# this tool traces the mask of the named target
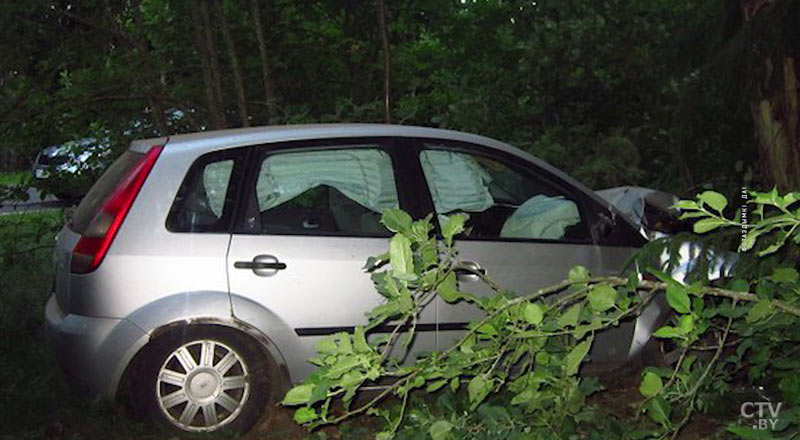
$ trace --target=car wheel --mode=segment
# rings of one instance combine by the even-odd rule
[[[231,330],[214,327],[199,327],[178,330],[156,340],[147,348],[135,373],[127,386],[134,401],[134,407],[144,409],[150,417],[170,427],[189,432],[207,432],[223,430],[246,432],[263,413],[271,399],[270,392],[276,388],[272,382],[277,376],[274,362],[248,337]]]

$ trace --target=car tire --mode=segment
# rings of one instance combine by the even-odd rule
[[[133,410],[171,429],[186,432],[214,432],[218,431],[245,432],[268,410],[274,410],[274,394],[280,387],[275,363],[252,338],[234,330],[215,326],[180,328],[158,338],[146,346],[134,365],[125,385],[128,403]]]

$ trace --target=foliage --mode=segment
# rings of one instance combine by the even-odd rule
[[[734,188],[755,156],[749,110],[736,84],[753,75],[743,67],[729,69],[731,81],[707,68],[711,48],[719,46],[729,8],[723,1],[704,2],[658,0],[641,2],[572,0],[557,2],[401,0],[387,3],[391,60],[391,108],[394,122],[463,130],[492,136],[526,149],[593,187],[640,183],[676,192],[711,181]],[[215,109],[210,104],[204,64],[211,63],[218,80],[222,127],[240,127],[233,69],[219,27],[226,22],[241,68],[249,125],[315,122],[381,122],[382,58],[375,8],[338,0],[250,2],[221,1],[223,14],[210,13],[207,26],[199,17],[204,5],[213,5],[217,0],[135,0],[111,3],[99,0],[69,3],[34,0],[27,2],[7,2],[0,6],[0,54],[6,61],[0,74],[0,106],[5,148],[15,149],[21,168],[43,147],[85,137],[96,131],[107,131],[116,150],[133,139],[215,128]],[[267,58],[262,60],[254,29],[252,4],[259,8]],[[268,71],[275,100],[267,103],[263,72]],[[208,31],[212,47],[206,47],[196,33],[198,23]],[[167,120],[173,109],[186,115],[180,122]],[[783,28],[795,29],[789,19]]]
[[[643,372],[637,413],[648,417],[614,421],[615,428],[630,438],[658,438],[677,435],[697,411],[709,411],[713,397],[729,392],[740,372],[756,384],[773,383],[786,404],[773,429],[796,434],[798,417],[797,352],[800,335],[797,331],[799,282],[796,269],[774,264],[768,272],[725,281],[724,287],[697,282],[685,284],[658,269],[649,270],[659,281],[644,280],[636,271],[624,276],[593,277],[585,267],[573,266],[562,283],[520,295],[504,290],[484,274],[475,272],[496,294],[483,298],[460,290],[455,272],[469,269],[461,266],[453,240],[464,228],[464,216],[454,215],[441,225],[441,242],[431,235],[430,217],[416,221],[400,210],[386,211],[382,222],[394,233],[389,252],[366,262],[377,290],[387,300],[368,313],[368,325],[356,327],[353,334],[339,333],[318,343],[319,356],[311,360],[319,368],[309,379],[288,391],[282,404],[297,407],[294,419],[310,427],[339,423],[362,412],[382,417],[387,427],[376,438],[390,438],[422,430],[435,439],[458,437],[547,438],[569,436],[593,437],[611,422],[585,401],[601,389],[595,379],[580,376],[581,365],[588,360],[596,334],[638,315],[658,295],[663,293],[673,313],[671,321],[653,333],[656,338],[673,342],[680,356],[672,367],[648,368]],[[423,306],[437,295],[447,303],[468,302],[483,310],[485,318],[469,323],[466,333],[446,350],[422,354],[411,364],[401,362],[414,336],[417,317]],[[780,197],[773,193],[753,193],[750,202],[762,215],[752,225],[754,231],[786,227],[782,222],[799,220],[800,211],[790,212],[794,195]],[[686,217],[700,219],[694,228],[700,232],[711,230],[703,222],[711,218],[722,227],[740,224],[723,218],[727,200],[716,192],[704,192],[694,201],[680,201]],[[440,394],[436,411],[408,405],[414,390]],[[394,330],[387,336],[369,335],[380,324],[391,324]],[[378,386],[381,391],[363,399],[355,398],[365,386]],[[759,236],[782,246],[788,237],[763,233]],[[388,397],[396,397],[400,403],[390,409],[377,405]],[[743,433],[745,429],[732,424],[731,432]],[[768,206],[790,214],[774,214]],[[794,227],[785,234],[795,240]]]

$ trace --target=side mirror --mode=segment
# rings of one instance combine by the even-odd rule
[[[608,236],[614,229],[616,225],[616,216],[611,212],[606,211],[598,214],[597,220],[593,227],[595,234],[597,238],[603,238]]]

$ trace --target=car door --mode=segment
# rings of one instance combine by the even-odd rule
[[[322,337],[341,331],[351,331],[355,325],[367,323],[365,313],[383,301],[363,267],[367,258],[387,252],[390,234],[380,222],[381,213],[389,208],[405,207],[406,192],[399,185],[398,164],[390,141],[382,139],[300,142],[263,146],[250,157],[251,168],[245,184],[240,225],[232,235],[227,262],[233,311],[236,316],[259,327],[279,346],[293,380],[301,379],[314,370],[307,360],[316,355],[315,345]],[[435,349],[435,304],[431,304],[420,316],[421,332],[412,346],[414,351]]]
[[[418,145],[417,156],[437,217],[459,213],[467,215],[466,229],[456,240],[456,246],[463,263],[484,272],[502,287],[523,295],[564,280],[573,265],[583,265],[596,275],[616,273],[634,249],[628,246],[604,246],[597,243],[598,206],[593,205],[583,192],[554,175],[521,158],[490,148],[462,143],[421,140]],[[481,317],[481,312],[469,303],[447,304],[438,298],[439,348],[444,348],[460,335],[465,323]],[[597,340],[593,358],[602,362],[626,358],[630,348],[632,324],[600,336]],[[493,291],[473,274],[463,273],[459,275],[460,290],[481,295],[493,295]]]

